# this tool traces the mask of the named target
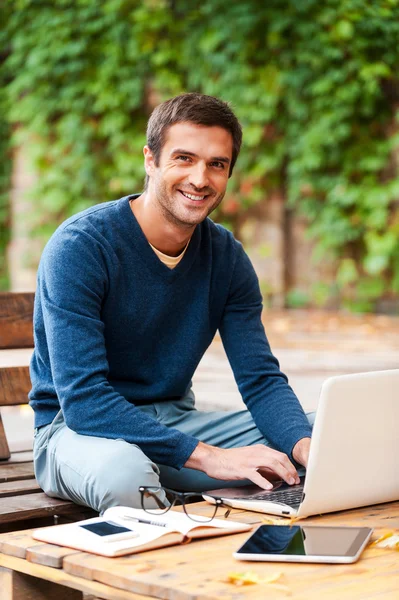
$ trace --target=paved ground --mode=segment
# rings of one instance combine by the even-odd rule
[[[306,410],[312,410],[316,408],[322,382],[329,376],[355,372],[399,368],[399,317],[368,316],[359,316],[311,311],[287,311],[283,312],[264,312],[264,324],[272,348],[298,397]],[[197,407],[206,410],[229,410],[244,407],[238,391],[220,339],[217,337],[203,358],[193,380],[197,403]],[[31,445],[32,427],[32,411],[28,408],[21,409],[3,409],[2,414],[12,449],[25,449]],[[0,356],[0,364],[10,364],[10,360]],[[29,360],[29,352],[23,351],[22,356],[25,362]]]
[[[399,318],[372,315],[360,316],[312,311],[264,312],[264,326],[274,353],[279,360],[281,368],[287,375],[290,383],[305,409],[312,410],[316,408],[322,383],[328,377],[342,374],[399,368]],[[194,388],[196,392],[197,405],[202,408],[224,410],[242,407],[242,401],[236,386],[220,340],[216,338],[201,362],[194,379]]]

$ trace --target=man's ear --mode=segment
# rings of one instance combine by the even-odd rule
[[[153,174],[156,167],[155,162],[154,156],[152,152],[148,146],[146,145],[143,149],[145,170],[147,175],[150,176]]]

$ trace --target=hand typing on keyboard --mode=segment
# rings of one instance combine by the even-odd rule
[[[251,446],[227,449],[219,448],[200,442],[184,466],[190,468],[201,470],[211,477],[222,480],[235,480],[248,479],[262,488],[268,490],[272,489],[274,485],[268,480],[277,478],[284,480],[287,484],[292,485],[299,483],[300,479],[296,470],[286,454],[260,444]]]

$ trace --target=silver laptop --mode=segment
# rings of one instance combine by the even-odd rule
[[[298,485],[291,486],[279,481],[270,492],[253,485],[237,488],[218,489],[203,493],[204,500],[213,503],[219,497],[227,506],[283,516],[307,516],[349,509],[357,507],[399,500],[399,369],[393,370],[338,376],[327,379],[323,384],[313,431],[307,472]]]

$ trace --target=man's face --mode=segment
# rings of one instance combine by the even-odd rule
[[[144,150],[146,171],[150,178],[149,185],[149,195],[155,201],[168,222],[185,227],[192,227],[201,222],[219,205],[224,196],[228,180],[233,147],[232,135],[226,130],[218,126],[208,127],[185,122],[173,125],[168,129],[164,145],[162,149],[158,166],[155,165],[154,157],[147,146]]]

